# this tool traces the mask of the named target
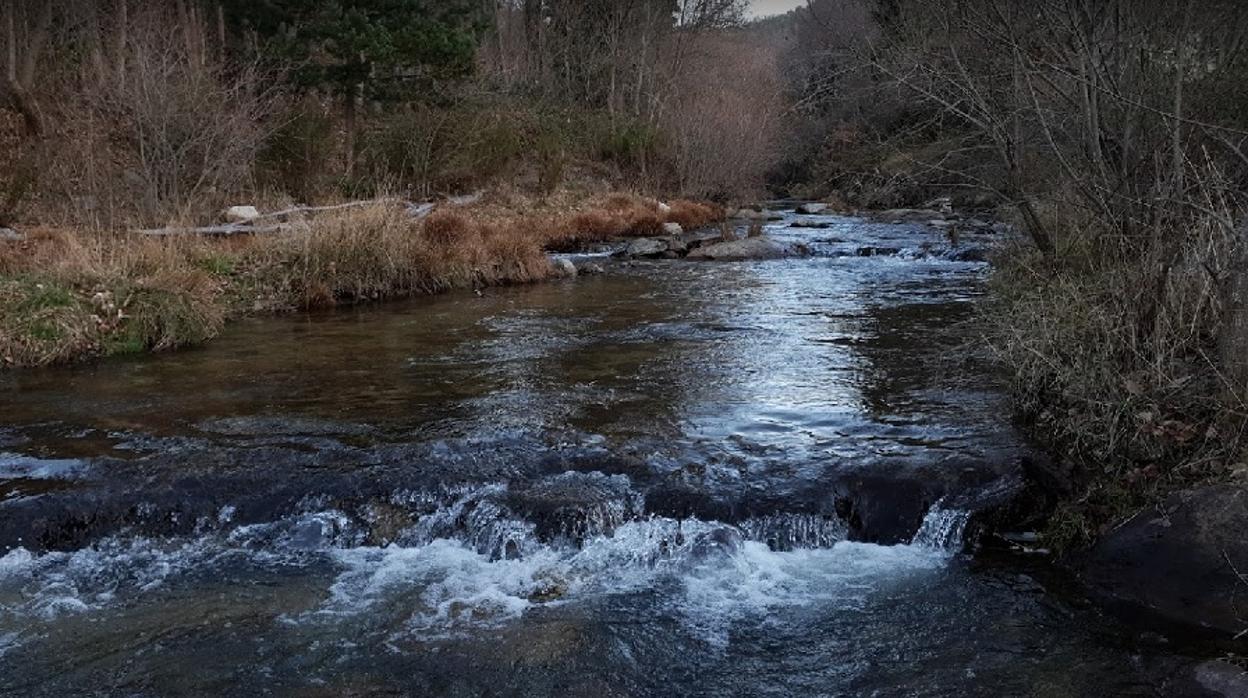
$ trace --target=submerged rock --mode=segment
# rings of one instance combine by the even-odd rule
[[[765,260],[809,256],[809,251],[804,245],[783,243],[764,237],[756,237],[701,246],[689,253],[688,258],[720,261]]]
[[[1248,629],[1248,535],[1248,489],[1235,485],[1217,485],[1176,493],[1159,506],[1141,512],[1101,539],[1094,548],[1074,561],[1076,570],[1094,594],[1126,607],[1147,609],[1165,622],[1204,630],[1224,639],[1234,638]]]

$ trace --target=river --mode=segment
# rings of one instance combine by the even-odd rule
[[[769,227],[774,237],[808,244],[814,257],[766,262],[606,261],[606,274],[533,286],[491,289],[318,314],[246,320],[205,348],[75,367],[0,374],[0,691],[7,695],[148,695],[999,696],[1153,695],[1186,660],[1161,642],[1138,637],[1071,593],[1040,557],[973,553],[963,536],[973,502],[1015,485],[1029,447],[1010,424],[1007,398],[975,346],[974,303],[983,291],[987,265],[958,259],[935,229],[829,216],[798,216],[790,207]],[[797,219],[823,228],[788,228]],[[972,235],[962,245],[992,244]]]

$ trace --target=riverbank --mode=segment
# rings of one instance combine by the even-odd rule
[[[680,199],[669,204],[623,192],[593,196],[564,192],[536,201],[520,195],[490,195],[468,206],[441,206],[417,219],[402,207],[385,204],[328,212],[299,221],[280,233],[260,233],[216,238],[187,235],[155,237],[126,232],[36,229],[23,239],[0,243],[0,366],[23,367],[68,363],[93,357],[164,350],[200,344],[213,339],[230,320],[252,314],[320,308],[470,288],[536,282],[564,273],[550,261],[548,250],[569,250],[604,240],[661,234],[668,223],[691,229],[711,224],[724,216],[720,207]]]

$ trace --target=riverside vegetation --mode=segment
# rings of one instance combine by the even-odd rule
[[[249,312],[304,308],[547,278],[555,272],[545,253],[611,238],[658,234],[667,222],[693,229],[719,219],[720,207],[677,199],[670,205],[625,190],[660,196],[722,197],[749,192],[751,175],[710,162],[730,141],[750,142],[749,121],[711,131],[685,132],[715,95],[691,96],[681,82],[710,69],[741,9],[740,3],[686,3],[678,15],[604,7],[587,17],[572,7],[540,9],[551,36],[524,37],[535,10],[502,4],[493,12],[474,2],[318,3],[147,2],[103,0],[73,6],[22,0],[0,8],[4,84],[0,97],[0,229],[0,364],[32,367],[98,355],[165,349],[201,343],[217,334],[228,319]],[[270,210],[372,198],[431,200],[484,189],[491,194],[477,206],[443,206],[426,219],[410,218],[390,203],[302,218],[273,233],[204,240],[187,234],[156,241],[137,230],[214,223],[227,206],[248,203]],[[572,60],[555,49],[587,48],[611,30],[614,42],[659,41],[648,50],[610,65],[578,57],[576,81],[565,82],[572,64],[552,76],[550,63]],[[745,117],[765,120],[779,105],[758,103]],[[620,95],[597,93],[608,71]],[[669,109],[642,107],[684,93]]]

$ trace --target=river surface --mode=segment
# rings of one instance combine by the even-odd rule
[[[970,322],[987,266],[960,257],[933,228],[794,214],[768,226],[774,236],[811,245],[811,258],[763,262],[607,262],[603,275],[527,287],[492,289],[323,314],[246,320],[205,348],[71,368],[0,374],[0,695],[26,695],[873,696],[1048,696],[1153,695],[1186,660],[1128,632],[1061,589],[1040,559],[972,554],[963,536],[973,503],[1014,486],[1028,448],[1011,426],[1001,387],[978,361]],[[827,227],[788,228],[794,219]]]

